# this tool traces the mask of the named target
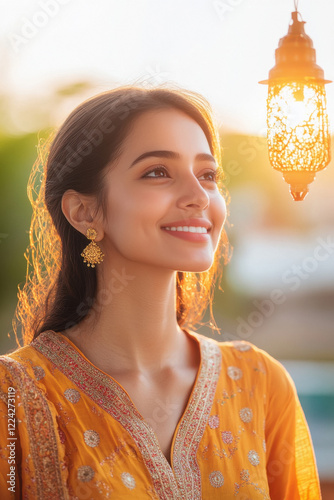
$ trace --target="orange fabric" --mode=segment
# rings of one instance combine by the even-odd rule
[[[198,342],[201,353],[201,363],[189,401],[173,437],[171,467],[162,453],[152,427],[139,414],[125,390],[111,377],[91,364],[73,344],[59,333],[45,331],[32,344],[0,358],[0,483],[1,499],[116,499],[216,500],[221,499],[321,500],[321,496],[311,439],[293,382],[283,366],[266,353],[247,342],[216,342],[194,332],[185,332]],[[7,396],[16,409],[15,436],[8,435]],[[14,459],[15,493],[9,492],[10,461]],[[169,410],[159,407],[160,412]]]

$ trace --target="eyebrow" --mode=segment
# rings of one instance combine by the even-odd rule
[[[133,167],[136,164],[146,158],[151,157],[160,157],[171,159],[179,159],[181,158],[180,154],[172,151],[164,150],[159,150],[157,151],[149,151],[142,154],[134,160],[131,164],[129,168]],[[205,161],[203,160],[214,162],[216,165],[216,161],[215,158],[210,154],[204,153],[200,153],[196,155],[195,160],[200,160]]]

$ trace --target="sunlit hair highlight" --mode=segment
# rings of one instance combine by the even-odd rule
[[[105,214],[105,202],[103,176],[106,166],[116,160],[122,152],[122,145],[136,118],[144,112],[156,109],[174,108],[183,111],[200,125],[206,135],[211,151],[218,165],[218,187],[229,205],[228,193],[225,188],[218,127],[209,104],[200,94],[177,87],[165,86],[145,88],[128,85],[104,92],[88,99],[74,109],[60,128],[38,144],[38,154],[29,178],[27,192],[33,210],[29,235],[29,245],[25,254],[27,265],[26,281],[18,293],[18,302],[13,321],[13,327],[17,343],[27,345],[42,332],[46,330],[62,331],[75,326],[90,313],[96,302],[97,282],[97,269],[87,268],[80,255],[88,240],[70,225],[61,210],[61,198],[68,188],[86,194],[94,194]],[[216,251],[213,264],[208,271],[200,273],[178,271],[176,276],[177,308],[176,312],[178,324],[183,328],[196,329],[209,305],[210,316],[209,325],[214,330],[219,330],[214,319],[212,308],[215,282],[220,282],[223,266],[229,259],[229,248],[227,236],[224,228]],[[79,158],[79,164],[69,157],[69,151],[73,151],[73,158]],[[85,143],[82,139],[82,130],[86,130]],[[95,138],[91,144],[87,137]],[[96,138],[100,137],[100,144]],[[84,154],[84,147],[88,148]]]

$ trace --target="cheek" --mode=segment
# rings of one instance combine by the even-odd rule
[[[158,191],[143,189],[132,189],[127,185],[120,183],[111,190],[108,196],[107,222],[108,228],[112,233],[117,232],[121,229],[123,234],[127,232],[133,236],[135,235],[134,231],[150,227],[161,216],[160,211],[164,213],[165,206],[164,199]]]
[[[217,193],[211,200],[212,216],[214,224],[217,228],[217,229],[221,230],[224,224],[226,217],[226,205],[224,197],[219,193]]]

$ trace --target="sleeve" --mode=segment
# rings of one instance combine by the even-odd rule
[[[67,486],[68,480],[68,470],[65,454],[65,447],[60,438],[55,405],[48,400],[45,386],[37,384],[30,358],[25,364],[25,358],[20,355],[19,360],[9,356],[0,356],[0,496],[1,500],[26,499],[24,500],[46,499],[69,500],[69,494]]]
[[[267,396],[267,406],[265,427],[267,460],[267,475],[271,500],[321,500],[319,481],[314,452],[311,437],[305,417],[299,401],[294,383],[287,371],[279,362],[267,355],[266,362],[268,379]]]
[[[19,477],[19,473],[21,457],[21,450],[19,434],[17,427],[19,394],[0,357],[0,486],[1,500],[21,499],[21,489]]]

